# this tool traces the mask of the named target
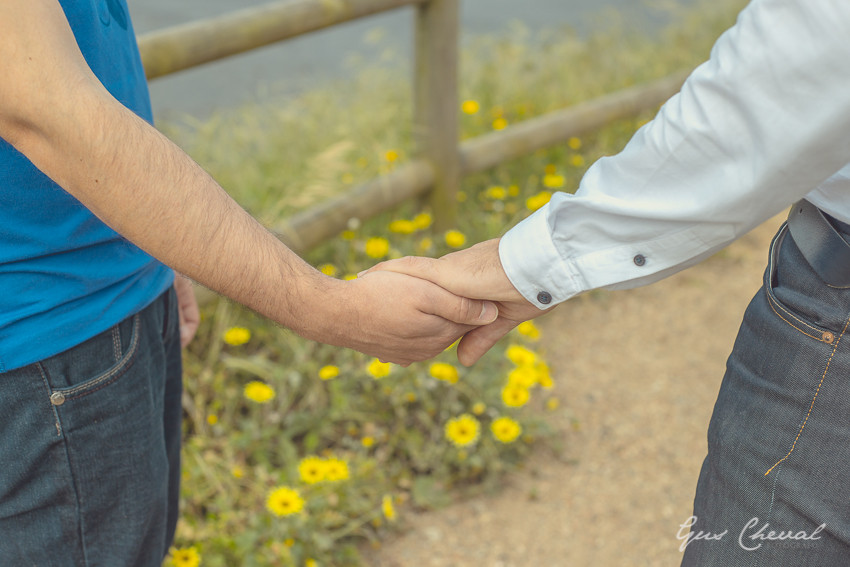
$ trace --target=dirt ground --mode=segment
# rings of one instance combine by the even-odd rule
[[[375,567],[678,566],[681,558],[678,528],[691,514],[695,484],[706,449],[707,426],[729,354],[746,305],[760,285],[769,241],[782,219],[767,222],[714,257],[693,268],[654,285],[629,291],[607,292],[570,301],[540,320],[543,342],[562,405],[551,421],[563,435],[566,451],[560,460],[541,448],[523,471],[508,478],[501,493],[464,501],[447,508],[405,518],[409,531],[390,541],[366,560]]]

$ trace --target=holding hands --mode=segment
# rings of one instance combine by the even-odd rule
[[[493,321],[467,330],[458,347],[458,360],[465,366],[471,366],[500,339],[520,323],[546,313],[527,301],[510,282],[502,266],[498,251],[499,239],[492,239],[475,245],[467,249],[449,254],[438,259],[422,257],[408,257],[381,263],[363,273],[370,276],[385,272],[403,274],[431,282],[454,295],[467,298],[494,301],[498,309],[498,317]]]

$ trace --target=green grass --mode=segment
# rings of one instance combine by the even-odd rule
[[[523,407],[506,407],[501,394],[517,364],[504,354],[510,345],[523,345],[536,352],[538,364],[546,360],[533,338],[516,332],[470,370],[458,366],[451,351],[438,359],[457,368],[460,378],[453,384],[430,376],[430,362],[393,368],[388,376],[376,379],[368,371],[371,360],[361,354],[305,341],[235,305],[218,298],[206,304],[199,336],[186,354],[185,438],[182,506],[177,547],[199,551],[203,566],[323,565],[358,566],[358,546],[379,546],[382,537],[402,524],[410,510],[442,506],[458,494],[495,487],[504,473],[519,466],[538,443],[558,447],[545,417],[559,402],[545,388],[544,365],[525,372],[531,398]],[[217,178],[240,203],[268,225],[395,167],[411,154],[411,95],[407,78],[387,68],[361,70],[356,80],[305,93],[296,100],[224,111],[204,121],[167,124],[162,128]],[[702,2],[697,8],[670,12],[671,27],[649,38],[610,18],[608,29],[585,39],[565,29],[531,33],[518,27],[510,36],[474,40],[464,49],[461,70],[461,99],[478,102],[477,114],[460,114],[463,138],[491,131],[496,119],[515,122],[693,66],[704,60],[716,37],[731,24],[742,0]],[[620,150],[649,114],[618,122],[584,138],[525,157],[463,180],[458,228],[468,243],[497,236],[528,214],[529,198],[552,190],[572,190],[592,161]],[[390,222],[431,213],[412,202],[394,212],[351,225],[353,229],[312,251],[307,259],[342,278],[378,261],[365,253],[370,237],[389,240],[389,258],[409,254],[442,255],[452,248],[424,221],[409,233],[391,232]],[[307,483],[302,478],[298,464],[311,455],[346,462],[347,479]],[[305,503],[300,513],[278,516],[266,507],[270,492],[281,485],[296,489]],[[446,438],[446,423],[466,413],[481,424],[478,440],[461,448]],[[488,427],[504,415],[520,424],[523,433],[510,444],[495,440]],[[270,386],[276,396],[265,404],[244,397],[245,385],[255,380]],[[245,344],[226,344],[224,334],[234,326],[251,331]],[[321,367],[336,366],[340,376],[327,381],[318,378]],[[397,513],[394,522],[386,516],[388,502]],[[173,561],[180,566],[193,564],[191,557]]]

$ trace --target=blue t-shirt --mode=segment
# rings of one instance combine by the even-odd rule
[[[29,160],[0,138],[0,372],[22,367],[68,349],[100,333],[147,306],[173,283],[173,272],[110,229],[75,199],[32,165]],[[145,77],[125,0],[60,0],[81,51],[92,70],[114,97],[147,121],[153,120]]]

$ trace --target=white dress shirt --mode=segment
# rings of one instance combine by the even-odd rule
[[[651,283],[697,263],[804,197],[839,220],[850,223],[850,0],[754,0],[740,14],[737,23],[717,40],[709,60],[694,71],[677,95],[669,100],[653,121],[641,128],[620,154],[599,160],[588,170],[575,194],[556,193],[550,203],[506,233],[500,244],[500,258],[510,280],[524,297],[542,309],[594,288],[623,289]]]

